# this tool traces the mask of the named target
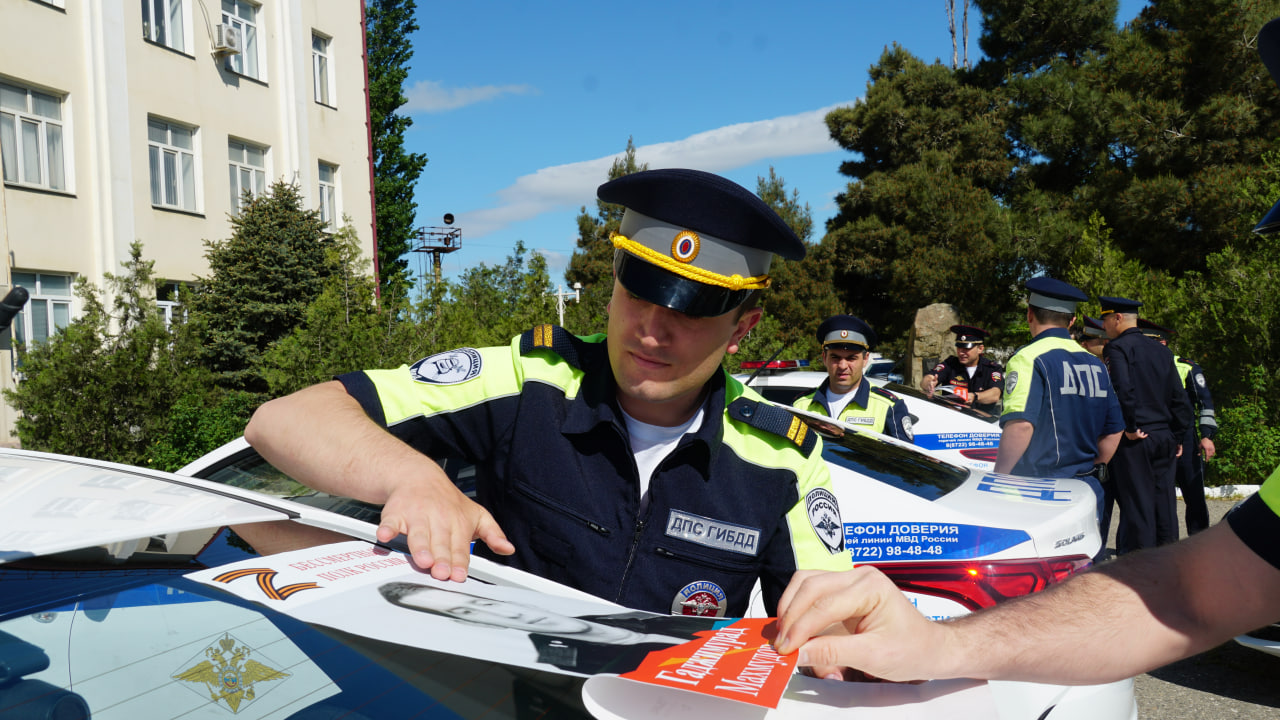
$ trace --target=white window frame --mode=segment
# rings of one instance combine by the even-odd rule
[[[319,160],[318,167],[318,208],[321,219],[331,231],[337,231],[340,214],[338,186],[339,182],[339,166]],[[326,169],[330,171],[328,180],[325,179]]]
[[[265,81],[265,69],[261,60],[259,40],[259,15],[263,6],[246,0],[221,0],[222,9],[221,22],[238,30],[242,43],[240,53],[229,55],[225,61],[226,69],[239,75]]]
[[[148,115],[148,149],[152,206],[199,213],[200,203],[199,180],[200,176],[197,128]],[[186,147],[182,143],[183,139],[187,141]]]
[[[142,14],[144,38],[151,42],[185,53],[188,45],[187,29],[190,25],[189,18],[188,0],[142,0]]]
[[[0,154],[3,158],[3,182],[8,185],[31,187],[69,193],[73,191],[70,169],[67,161],[71,156],[71,133],[68,127],[70,114],[66,105],[66,96],[42,91],[7,81],[0,81],[4,94],[10,98],[9,103],[0,99]],[[42,99],[56,111],[56,116],[37,110],[37,102]],[[20,104],[13,96],[18,94],[25,96]],[[29,158],[33,146],[37,158]]]
[[[70,323],[73,309],[75,276],[71,274],[22,271],[14,270],[11,275],[13,285],[22,285],[29,293],[28,302],[14,319],[12,324],[15,340],[27,344],[43,342]],[[37,337],[36,324],[42,325],[42,337]]]
[[[166,281],[158,284],[156,301],[157,306],[163,317],[166,328],[171,327],[174,318],[178,317],[185,320],[187,316],[187,310],[182,302],[182,296],[189,286],[179,281]]]
[[[336,91],[333,74],[335,66],[332,60],[332,38],[313,31],[312,36],[313,82],[313,95],[316,103],[330,107],[336,107]]]
[[[244,190],[248,190],[252,196],[256,197],[265,193],[269,147],[233,138],[228,138],[229,177],[231,208],[232,214],[238,214]],[[261,164],[255,164],[254,159],[255,151]]]

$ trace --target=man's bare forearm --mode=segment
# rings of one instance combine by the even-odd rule
[[[288,396],[270,401],[259,408],[245,429],[246,440],[276,468],[309,487],[378,504],[385,503],[396,482],[435,470],[448,479],[437,464],[389,433],[369,418],[339,382],[332,381],[307,388]]]

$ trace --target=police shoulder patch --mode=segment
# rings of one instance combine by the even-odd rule
[[[818,537],[831,555],[845,552],[844,531],[837,500],[832,492],[822,486],[810,490],[805,497],[805,507],[812,527]]]
[[[415,382],[443,385],[452,385],[468,381],[479,375],[482,367],[482,360],[478,351],[472,348],[461,348],[436,354],[420,360],[413,364],[410,369],[411,376]]]
[[[579,341],[577,337],[563,328],[555,325],[545,324],[534,327],[523,334],[520,339],[520,352],[522,356],[538,350],[550,350],[558,355],[575,368],[581,369],[578,345]]]
[[[1018,373],[1015,371],[1009,373],[1006,377],[1005,388],[1005,392],[1011,394],[1013,393],[1017,385],[1018,379]]]
[[[729,404],[726,410],[730,418],[744,423],[756,429],[786,438],[796,445],[805,456],[809,455],[817,445],[818,437],[800,418],[783,408],[767,402],[740,397]]]

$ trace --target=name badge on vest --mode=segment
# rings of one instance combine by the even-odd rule
[[[873,417],[857,416],[844,418],[842,421],[849,424],[860,425],[873,425],[875,421]]]
[[[745,526],[725,522],[673,509],[670,512],[665,532],[667,536],[709,547],[751,556],[757,556],[761,530]]]

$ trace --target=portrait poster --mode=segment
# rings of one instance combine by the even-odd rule
[[[190,579],[223,590],[296,619],[377,640],[527,668],[579,676],[614,675],[771,707],[782,693],[794,669],[795,655],[783,659],[772,653],[766,633],[770,622],[659,614],[636,611],[574,591],[562,595],[473,579],[460,583],[436,580],[413,566],[405,555],[358,541],[351,541],[256,558],[187,575]],[[512,572],[512,583],[519,583],[522,573]]]

